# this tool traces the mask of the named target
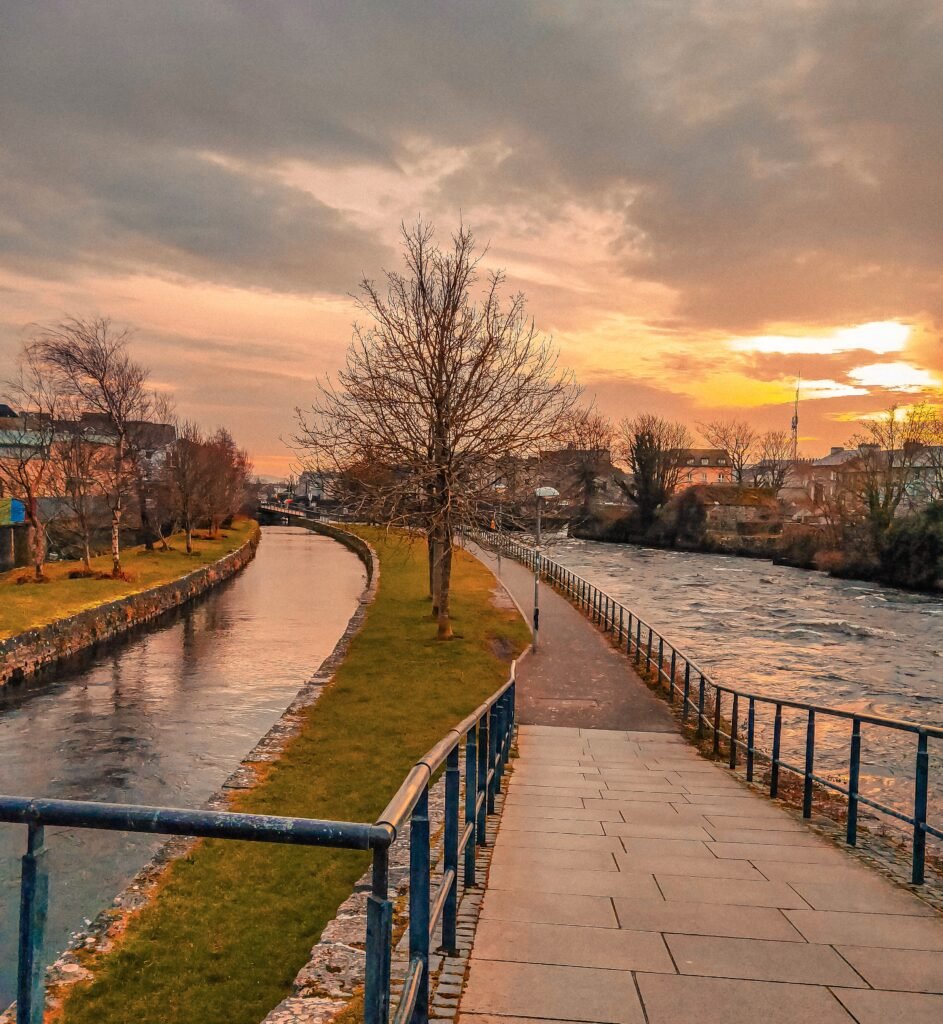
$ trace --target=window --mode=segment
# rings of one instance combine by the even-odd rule
[[[725,482],[726,478],[726,475],[722,472],[718,474],[718,482]]]
[[[691,457],[686,460],[686,464],[689,465],[694,465],[695,461],[693,457]]]
[[[724,458],[719,458],[718,461],[718,465],[722,466],[726,466],[728,461]]]
[[[700,464],[703,466],[707,466],[711,463],[710,462],[709,458],[703,456],[700,460]]]

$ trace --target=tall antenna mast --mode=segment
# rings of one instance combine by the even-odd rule
[[[797,378],[796,393],[794,407],[794,411],[791,424],[792,440],[792,460],[794,464],[798,461],[798,436],[799,414],[799,396],[801,380],[801,373]]]

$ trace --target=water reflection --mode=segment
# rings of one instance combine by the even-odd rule
[[[556,538],[547,553],[633,609],[701,663],[717,680],[764,694],[785,696],[849,710],[932,724],[943,724],[943,601],[934,596],[914,594],[740,558],[640,548]],[[916,738],[865,725],[863,729],[862,782],[865,792],[911,812]],[[817,771],[845,781],[851,724],[818,719],[816,723]],[[799,766],[804,763],[805,715],[788,711],[784,713],[783,756]],[[931,822],[943,821],[943,741],[931,741]],[[772,714],[758,712],[759,734],[771,745]]]
[[[301,528],[267,527],[255,560],[239,576],[166,623],[104,653],[79,670],[72,671],[40,687],[6,694],[0,708],[0,792],[61,798],[199,807],[220,785],[238,762],[283,712],[303,682],[332,649],[354,609],[365,580],[362,565],[348,549]],[[108,904],[161,840],[149,837],[57,829],[48,831],[51,896],[49,948],[61,948],[70,930]],[[0,825],[0,1007],[13,998],[19,866],[26,831],[20,826]]]

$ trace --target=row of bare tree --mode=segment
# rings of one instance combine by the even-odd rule
[[[0,486],[5,495],[22,501],[31,531],[31,548],[35,579],[44,578],[48,527],[54,522],[58,531],[72,538],[81,552],[86,572],[90,572],[95,535],[104,528],[109,533],[113,576],[122,576],[121,552],[122,530],[132,524],[151,550],[156,542],[167,548],[166,532],[179,527],[185,531],[187,551],[192,551],[192,534],[197,522],[205,521],[213,532],[242,505],[251,469],[249,458],[223,427],[206,437],[195,423],[178,424],[170,397],[150,387],[148,370],[133,359],[128,347],[129,331],[116,329],[108,319],[71,319],[37,332],[24,346],[17,375],[5,382],[4,400],[20,413],[0,422]]]

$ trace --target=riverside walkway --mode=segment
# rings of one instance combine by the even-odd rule
[[[540,1020],[630,1024],[784,1024],[796,1022],[815,1024],[938,1024],[943,1018],[943,919],[931,906],[862,865],[849,853],[815,834],[789,812],[751,791],[724,768],[699,756],[675,731],[670,717],[621,658],[566,600],[541,587],[541,651],[523,661],[518,672],[519,757],[511,774],[459,1013],[460,1024]],[[528,612],[534,577],[505,558],[501,579]],[[493,556],[476,551],[493,568]]]

